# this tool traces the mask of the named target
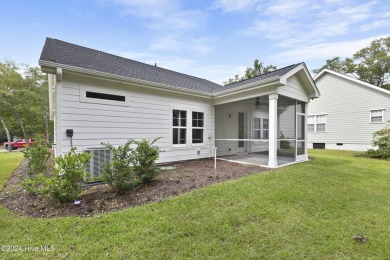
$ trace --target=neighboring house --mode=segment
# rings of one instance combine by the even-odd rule
[[[307,104],[310,99],[319,97],[319,93],[304,63],[296,64],[247,80],[226,86],[219,85],[210,81],[165,69],[54,39],[47,38],[39,62],[43,72],[48,73],[49,85],[50,116],[54,121],[55,130],[56,156],[66,153],[73,147],[77,147],[78,151],[91,151],[94,155],[91,165],[95,172],[100,172],[99,163],[110,160],[110,153],[102,148],[101,142],[108,142],[114,145],[122,145],[130,138],[136,139],[161,137],[157,144],[163,151],[158,162],[166,162],[210,157],[214,155],[214,147],[218,147],[218,156],[251,153],[263,151],[264,162],[260,163],[270,167],[275,167],[283,163],[282,156],[287,154],[293,162],[307,159],[307,145],[305,133],[305,113]]]
[[[327,149],[350,150],[362,151],[372,147],[371,142],[373,137],[373,133],[385,127],[386,121],[390,120],[390,91],[378,87],[365,82],[340,73],[325,69],[318,74],[314,79],[321,93],[321,98],[315,100],[309,104],[308,128],[309,148]]]

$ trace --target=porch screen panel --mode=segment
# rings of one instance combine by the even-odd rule
[[[291,162],[295,162],[296,146],[296,136],[297,138],[296,129],[296,101],[292,99],[287,98],[283,96],[279,95],[278,102],[278,107],[277,111],[278,113],[278,148],[277,152],[278,160],[278,164],[282,164]]]
[[[295,100],[289,99],[285,97],[281,96],[279,96],[278,103],[278,122],[279,126],[278,137],[280,139],[295,139],[296,137],[295,116],[296,118],[296,105]]]

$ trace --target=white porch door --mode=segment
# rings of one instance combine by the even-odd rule
[[[246,139],[247,136],[246,131],[247,130],[246,127],[247,124],[246,120],[246,113],[244,112],[238,112],[237,121],[238,119],[237,125],[238,127],[237,132],[238,134],[237,139]],[[245,153],[246,151],[246,142],[244,141],[238,141],[238,145],[237,152],[240,153]]]

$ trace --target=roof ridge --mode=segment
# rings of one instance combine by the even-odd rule
[[[244,79],[237,82],[229,83],[231,84],[224,85],[225,87],[228,86],[241,82],[257,78],[258,77],[260,77],[266,75],[270,73],[272,73],[285,69],[289,67],[296,66],[303,63],[303,62],[295,64],[294,64],[287,66],[283,67],[279,69],[274,70],[269,72],[264,73],[251,78]]]
[[[61,42],[69,45],[76,46],[80,48],[89,49],[87,50],[93,51],[115,57],[125,60],[134,62],[140,64],[140,65],[150,67],[151,69],[155,69],[164,70],[168,72],[172,72],[172,73],[184,76],[188,78],[194,78],[214,84],[220,86],[218,87],[223,87],[223,85],[214,82],[207,79],[202,78],[195,76],[179,72],[161,67],[156,66],[142,62],[136,60],[113,54],[95,49],[72,43],[57,39],[48,37],[45,38],[51,40]]]

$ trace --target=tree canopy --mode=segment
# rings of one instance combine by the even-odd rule
[[[0,139],[5,139],[7,132],[6,128],[8,128],[11,137],[14,136],[26,138],[32,138],[38,135],[44,135],[48,136],[52,131],[51,123],[48,122],[48,87],[46,75],[41,73],[39,67],[32,67],[24,65],[20,66],[12,61],[6,60],[0,62],[0,117],[2,120],[2,124],[0,124]]]
[[[351,75],[356,78],[377,86],[390,90],[390,37],[387,37],[372,41],[369,46],[358,51],[350,58],[343,59],[339,57],[335,57],[327,60],[325,64],[321,68],[313,70],[313,73],[318,74],[324,69],[329,69],[338,72]]]
[[[276,70],[277,67],[273,65],[270,65],[264,66],[264,64],[257,59],[255,59],[254,62],[253,67],[247,67],[245,71],[245,75],[240,77],[239,75],[235,75],[235,77],[233,78],[231,78],[227,81],[223,82],[224,85],[226,85],[238,82],[244,80],[248,79]]]

